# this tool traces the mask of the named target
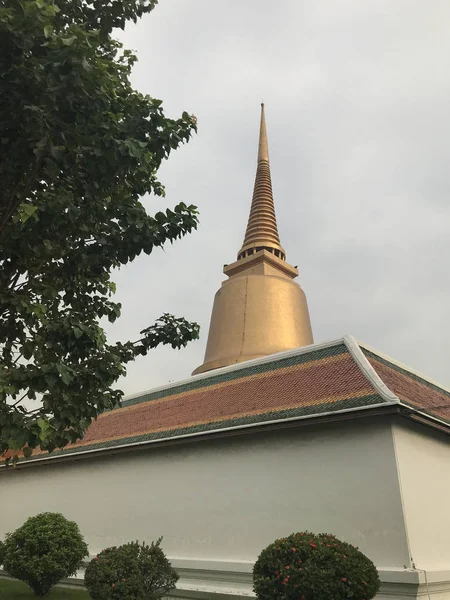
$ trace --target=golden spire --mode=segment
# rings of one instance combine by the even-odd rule
[[[285,261],[285,253],[280,244],[278,232],[273,197],[270,171],[267,134],[264,110],[264,105],[262,102],[258,153],[257,170],[249,219],[243,244],[238,254],[238,261],[263,248]]]
[[[298,275],[298,269],[287,262],[279,240],[272,193],[266,128],[264,114],[264,105],[262,105],[257,170],[250,215],[244,242],[235,262],[224,266],[223,271],[228,278],[217,292],[214,301],[204,361],[192,374],[204,372],[313,343],[313,338],[306,297],[302,289],[294,280]]]

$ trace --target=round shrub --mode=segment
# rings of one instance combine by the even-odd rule
[[[12,534],[7,534],[4,546],[4,570],[13,577],[27,583],[37,596],[43,596],[48,593],[51,588],[62,579],[75,574],[82,561],[88,554],[88,549],[76,523],[68,520],[62,515],[57,513],[42,513],[30,518]]]
[[[93,600],[155,600],[164,596],[174,589],[179,576],[171,566],[160,545],[162,537],[156,543],[152,542],[150,546],[136,542],[128,543],[118,547],[111,547],[104,550],[89,563],[85,572],[85,585],[90,595]]]
[[[306,532],[292,534],[288,537],[277,540],[262,551],[253,569],[254,592],[259,600],[369,600],[378,592],[380,582],[375,565],[355,547],[339,540],[331,534],[314,534]]]

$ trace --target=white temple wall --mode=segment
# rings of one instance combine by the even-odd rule
[[[29,516],[44,511],[58,511],[77,522],[93,554],[108,546],[138,539],[148,541],[164,535],[163,548],[171,559],[206,561],[246,563],[254,561],[261,549],[276,538],[297,531],[330,532],[358,546],[382,569],[404,568],[409,559],[391,426],[388,420],[355,419],[340,423],[281,430],[178,445],[154,447],[148,450],[14,470],[0,473],[0,536],[18,527]],[[397,436],[398,453],[402,462],[404,440],[400,431]],[[412,485],[412,473],[404,477],[404,486]],[[421,508],[413,503],[410,507],[411,514]]]
[[[400,422],[394,426],[394,436],[403,500],[407,531],[412,559],[417,569],[432,570],[450,570],[450,439],[448,435],[408,422]]]

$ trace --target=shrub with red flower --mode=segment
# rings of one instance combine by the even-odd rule
[[[174,589],[179,576],[171,565],[160,546],[161,538],[156,543],[152,542],[150,546],[136,542],[125,544],[121,546],[108,548],[99,553],[88,565],[85,572],[85,585],[92,600],[157,600],[165,596]]]
[[[277,540],[262,551],[253,569],[254,590],[258,600],[330,600],[369,600],[375,596],[378,591],[380,583],[377,570],[373,562],[352,545],[341,541],[331,534],[312,534],[308,532],[301,532]]]

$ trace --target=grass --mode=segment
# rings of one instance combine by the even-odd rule
[[[27,585],[23,583],[2,578],[0,578],[0,600],[36,600],[37,598]],[[47,596],[43,597],[46,599],[53,600],[89,600],[89,596],[86,591],[82,590],[60,587],[54,587]]]

